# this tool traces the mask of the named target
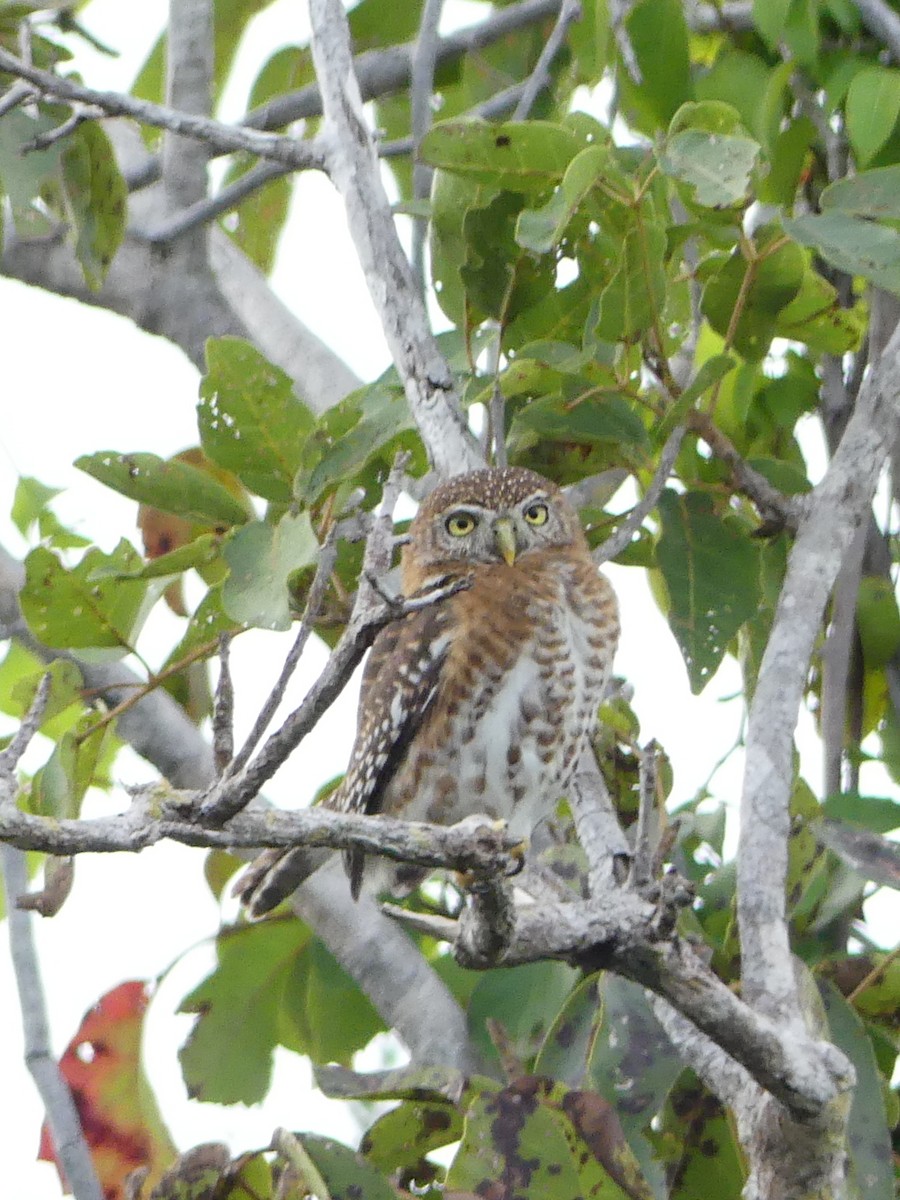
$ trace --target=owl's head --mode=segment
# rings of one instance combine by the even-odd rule
[[[429,569],[458,561],[465,564],[506,562],[510,566],[532,551],[584,543],[584,536],[576,513],[555,483],[523,467],[483,469],[453,478],[437,487],[425,500],[411,526],[409,543],[404,551],[404,573],[417,587]]]

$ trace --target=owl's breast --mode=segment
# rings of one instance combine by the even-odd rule
[[[504,605],[479,606],[479,621],[463,623],[451,650],[430,721],[389,790],[409,799],[408,817],[448,824],[476,812],[507,820],[513,833],[526,837],[564,794],[586,734],[596,717],[616,641],[615,607],[607,584],[593,571],[578,579],[561,563],[557,569],[537,579],[525,575],[521,591],[507,586]],[[475,587],[463,595],[471,605],[475,591]]]

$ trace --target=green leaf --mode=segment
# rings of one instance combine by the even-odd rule
[[[668,1200],[709,1200],[713,1197],[740,1197],[745,1178],[745,1173],[731,1118],[718,1101],[687,1072],[670,1094],[665,1120],[662,1124],[661,1136],[673,1152],[667,1167],[673,1183]]]
[[[154,454],[142,452],[124,453],[105,451],[77,458],[74,465],[110,488],[138,502],[186,517],[199,523],[226,526],[243,524],[251,514],[246,506],[209,472],[201,470],[177,458],[165,460]]]
[[[868,163],[887,141],[891,135],[900,115],[900,70],[878,66],[870,66],[855,75],[848,91],[845,108],[847,136],[862,166]]]
[[[293,981],[296,958],[312,934],[299,920],[274,920],[224,929],[216,940],[218,967],[182,1001],[179,1011],[198,1014],[192,1030],[179,1056],[189,1095],[208,1102],[253,1104],[262,1100],[269,1086],[274,1048],[280,1039],[279,1031],[284,993]]]
[[[834,794],[827,798],[821,806],[821,815],[829,819],[845,821],[855,824],[876,833],[887,834],[900,827],[900,803],[888,797],[863,796],[850,792]]]
[[[48,111],[40,111],[36,117],[20,108],[15,108],[0,118],[0,183],[9,199],[16,231],[23,237],[50,233],[51,224],[47,216],[32,203],[48,185],[57,186],[60,176],[61,145],[58,141],[45,149],[22,154],[21,147],[39,135],[50,131],[58,125],[62,117],[53,115]]]
[[[834,210],[848,214],[876,219],[900,219],[900,163],[860,172],[853,176],[839,180],[824,189],[820,198],[820,207],[825,211]]]
[[[735,365],[735,359],[727,354],[716,354],[704,361],[699,368],[693,380],[667,412],[657,429],[657,436],[664,439],[677,426],[705,393],[728,375]]]
[[[222,588],[220,584],[211,587],[191,616],[186,631],[171,652],[163,665],[165,669],[182,660],[201,646],[209,646],[211,655],[216,650],[219,634],[236,632],[244,626],[234,621],[225,612],[222,605]]]
[[[602,1025],[591,1045],[589,1083],[615,1107],[625,1135],[655,1195],[662,1200],[667,1194],[665,1178],[650,1141],[651,1124],[663,1108],[667,1096],[684,1068],[670,1041],[654,1015],[643,989],[638,984],[605,972],[596,982],[598,1003],[603,1013]]]
[[[678,494],[666,488],[658,501],[662,520],[662,533],[657,546],[657,561],[665,581],[671,607],[667,618],[686,662],[692,693],[701,692],[724,657],[727,646],[743,624],[756,613],[759,599],[758,552],[746,533],[718,517],[708,496],[698,492]]]
[[[748,136],[725,135],[691,127],[669,137],[659,163],[668,174],[693,188],[695,201],[701,206],[713,208],[730,206],[744,201],[749,191],[751,175],[760,152],[760,144]]]
[[[420,146],[419,158],[433,167],[460,175],[474,181],[525,193],[540,192],[561,179],[569,164],[582,148],[582,143],[576,134],[562,125],[544,121],[510,122],[497,124],[469,120],[438,123],[427,133]]]
[[[197,411],[202,447],[211,460],[237,475],[250,490],[268,500],[288,504],[292,495],[293,480],[300,463],[304,444],[314,425],[314,419],[303,403],[296,398],[291,380],[284,371],[273,365],[250,343],[233,336],[207,340],[206,348],[207,370],[201,382]]]
[[[319,1173],[332,1200],[398,1200],[398,1192],[375,1167],[359,1154],[331,1139],[316,1135],[304,1134],[301,1138],[303,1146]]]
[[[865,576],[860,583],[857,601],[856,619],[866,667],[869,671],[883,666],[892,660],[900,647],[900,614],[894,589],[890,580],[882,577]]]
[[[281,1040],[288,1048],[308,1055],[316,1062],[337,1062],[348,1066],[354,1054],[365,1047],[373,1036],[384,1029],[384,1024],[369,1000],[318,939],[312,939],[299,953],[285,990],[280,1028]]]
[[[364,1136],[360,1144],[360,1152],[379,1169],[387,1173],[416,1167],[426,1155],[461,1138],[463,1127],[462,1114],[451,1104],[420,1101],[407,1101],[377,1119]]]
[[[837,290],[816,271],[807,268],[804,273],[800,289],[795,297],[775,317],[775,328],[779,336],[805,343],[810,350],[833,354],[842,354],[861,345],[866,326],[865,314],[859,305],[853,308],[842,307]]]
[[[509,441],[514,442],[525,430],[545,440],[556,440],[589,445],[608,442],[615,443],[627,442],[636,445],[646,444],[647,438],[646,431],[633,409],[623,397],[612,395],[599,399],[587,399],[570,407],[562,394],[556,394],[532,401],[518,410],[514,418]]]
[[[731,330],[734,348],[745,358],[756,361],[767,353],[776,330],[779,314],[798,296],[807,267],[805,254],[796,246],[788,243],[750,264],[737,252],[731,255],[724,266],[709,280],[704,289],[701,306],[712,327],[724,337]],[[763,233],[758,250],[763,251],[773,235]],[[737,323],[733,327],[733,313],[740,299],[742,307]],[[749,270],[751,274],[750,286],[745,288],[745,280]]]
[[[625,231],[617,269],[600,295],[600,316],[594,333],[597,337],[609,341],[630,340],[651,327],[661,313],[666,292],[665,257],[667,241],[665,229],[659,224],[643,221]]]
[[[526,1060],[536,1052],[569,992],[574,980],[573,970],[558,963],[543,962],[485,973],[478,981],[468,1005],[468,1022],[477,1046],[488,1060],[496,1060],[496,1051],[486,1031],[485,1022],[490,1018],[499,1021],[513,1042],[514,1051],[520,1059]]]
[[[626,70],[620,70],[619,80],[626,109],[632,111],[641,129],[646,132],[657,131],[660,124],[665,127],[682,104],[693,99],[689,38],[683,7],[679,0],[642,0],[631,9],[626,21],[627,33],[639,67],[641,82],[635,85]]]
[[[308,441],[295,485],[298,499],[311,505],[327,490],[346,480],[369,488],[377,479],[362,478],[362,472],[374,463],[389,466],[395,449],[408,449],[414,452],[413,471],[423,469],[421,444],[414,432],[415,426],[402,388],[378,382],[353,393],[323,415]]]
[[[120,172],[111,143],[100,125],[94,121],[80,123],[64,143],[61,157],[63,192],[67,209],[75,231],[75,253],[81,265],[85,280],[94,291],[99,289],[124,235],[127,215],[127,188]]]
[[[841,212],[831,210],[820,214],[808,214],[793,218],[783,218],[782,223],[787,234],[802,245],[811,247],[834,266],[853,275],[860,275],[886,290],[900,295],[900,235],[896,230],[853,217]]]
[[[11,514],[12,521],[23,537],[27,536],[30,529],[45,509],[50,500],[60,493],[60,489],[52,488],[31,477],[25,476],[18,479]]]
[[[603,1008],[597,989],[598,975],[590,975],[579,982],[566,999],[545,1037],[534,1063],[534,1073],[549,1077],[575,1087],[583,1085],[588,1071],[591,1051],[603,1020]]]
[[[528,1079],[496,1092],[484,1092],[476,1097],[466,1112],[463,1138],[446,1180],[446,1188],[483,1195],[498,1189],[501,1195],[519,1194],[532,1200],[567,1200],[583,1194],[577,1168],[564,1134],[549,1110],[541,1104],[535,1093],[539,1080]]]
[[[142,561],[133,549],[123,541],[110,556],[96,549],[88,552],[77,567],[70,571],[65,569],[54,553],[42,547],[36,548],[26,559],[26,581],[20,595],[23,614],[33,633],[45,644],[55,648],[114,648],[119,652],[131,651],[135,637],[145,615],[144,603],[149,594],[146,581],[94,577],[94,571],[126,571]]]
[[[856,1086],[853,1090],[848,1129],[850,1152],[848,1165],[851,1183],[866,1200],[891,1200],[894,1195],[894,1177],[890,1131],[887,1124],[882,1089],[882,1081],[876,1065],[872,1044],[860,1018],[831,983],[820,980],[819,988],[834,1043],[850,1058],[856,1072]]]
[[[74,662],[61,658],[37,670],[29,669],[30,663],[23,653],[20,668],[23,672],[9,688],[7,706],[0,703],[2,710],[22,718],[30,707],[40,684],[45,675],[50,675],[49,692],[39,728],[53,738],[55,730],[60,734],[73,723],[70,710],[76,705],[81,706],[84,683],[82,673]],[[12,642],[7,660],[12,659],[10,666],[15,667],[14,651],[17,643]],[[67,719],[63,725],[57,721],[64,713]]]
[[[190,569],[201,569],[220,558],[221,537],[217,534],[205,533],[182,546],[147,562],[143,562],[128,571],[118,574],[117,578],[128,578],[145,579],[174,576]]]
[[[568,165],[559,186],[544,206],[538,209],[525,209],[519,215],[516,225],[516,241],[521,246],[539,253],[546,253],[556,245],[581,202],[608,169],[613,161],[613,151],[609,145],[592,145],[579,152]]]
[[[791,0],[753,0],[752,9],[752,17],[753,23],[770,49],[775,50],[783,33],[791,5]]]
[[[293,573],[315,562],[318,546],[308,513],[304,511],[296,515],[288,513],[275,524],[257,521],[244,525],[225,546],[223,555],[231,571],[223,586],[222,601],[225,612],[234,620],[242,624],[268,629],[286,630],[290,628],[292,615],[288,582]]]

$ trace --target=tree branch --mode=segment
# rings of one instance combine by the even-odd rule
[[[96,91],[67,78],[33,67],[0,47],[0,69],[31,83],[42,95],[74,103],[94,105],[110,116],[128,116],[146,125],[168,130],[202,142],[206,147],[219,153],[245,152],[299,170],[324,169],[323,153],[317,143],[304,142],[285,135],[261,132],[245,126],[233,126],[208,118],[162,106],[121,93]]]
[[[634,536],[658,501],[660,494],[667,482],[679,453],[685,430],[684,426],[678,426],[669,436],[661,452],[659,462],[643,497],[627,515],[620,526],[598,547],[592,553],[595,562],[600,565],[615,558],[630,545]]]
[[[18,906],[19,897],[27,893],[28,881],[24,854],[10,845],[0,844],[0,865],[3,876],[11,956],[21,1008],[24,1039],[24,1058],[44,1105],[60,1168],[64,1171],[76,1200],[102,1200],[102,1194],[71,1093],[52,1055],[45,1001],[33,936],[31,912]],[[30,708],[11,743],[0,756],[0,813],[15,806],[17,764],[40,723],[49,693],[49,675],[44,675]]]
[[[452,374],[431,333],[426,312],[398,238],[381,178],[371,134],[366,126],[360,94],[353,71],[345,12],[338,0],[311,0],[310,11],[313,29],[313,55],[323,99],[325,126],[320,137],[327,148],[328,170],[345,203],[348,223],[366,280],[412,412],[433,464],[441,474],[450,475],[483,466],[483,458],[465,423]]]
[[[853,0],[865,26],[874,35],[885,42],[895,62],[900,62],[900,15],[884,0]]]
[[[805,1032],[788,938],[785,904],[790,795],[793,781],[793,735],[814,644],[829,594],[856,530],[867,515],[879,474],[900,427],[900,334],[898,330],[862,386],[857,405],[823,481],[814,490],[793,547],[749,714],[738,858],[738,902],[744,994],[751,1005],[798,1034]]]
[[[431,124],[434,77],[438,40],[438,31],[444,0],[425,0],[420,21],[418,33],[412,52],[410,82],[411,134],[416,153]],[[425,269],[425,245],[428,221],[416,215],[413,220],[412,267],[416,285],[423,297],[426,289]],[[425,200],[430,193],[432,174],[431,167],[418,160],[417,152],[413,164],[413,198],[419,200]]]
[[[582,18],[582,10],[580,0],[562,0],[553,29],[546,40],[514,113],[514,120],[525,120],[530,113],[539,94],[551,82],[550,69],[553,61],[564,43],[570,24]]]
[[[169,0],[166,45],[166,104],[170,109],[208,118],[212,112],[214,31],[211,0]],[[165,135],[162,154],[162,179],[169,207],[174,210],[204,199],[207,193],[207,164],[210,152],[208,146],[170,131]]]

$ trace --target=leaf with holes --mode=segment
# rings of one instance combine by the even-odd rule
[[[87,283],[92,290],[99,290],[113,257],[124,235],[127,210],[127,188],[120,172],[109,138],[96,121],[81,123],[65,142],[61,157],[63,192],[68,213],[75,231],[75,251]]]
[[[702,691],[723,658],[729,642],[757,610],[759,600],[758,551],[745,532],[718,516],[705,492],[678,494],[668,489],[662,493],[659,503],[663,529],[657,548],[657,561],[665,582],[670,604],[668,619],[687,666],[691,689],[696,694]]]
[[[200,385],[200,398],[197,408],[199,429],[204,452],[217,464],[238,476],[250,490],[268,500],[283,503],[290,502],[294,476],[299,466],[304,443],[314,425],[312,414],[295,395],[292,382],[285,372],[272,364],[251,344],[239,338],[224,337],[209,340],[206,345],[207,370]]]
[[[60,1070],[72,1093],[82,1129],[106,1200],[126,1200],[125,1177],[133,1170],[146,1167],[149,1173],[144,1184],[150,1191],[176,1153],[161,1118],[141,1064],[141,1040],[148,993],[142,982],[130,981],[117,986],[88,1011],[60,1061]],[[49,1127],[45,1124],[42,1131],[39,1158],[59,1164]]]
[[[288,513],[275,524],[258,521],[249,523],[239,530],[225,548],[224,555],[231,571],[223,586],[222,601],[226,613],[237,622],[262,628],[284,630],[290,628],[292,613],[289,580],[294,573],[314,562],[319,547],[307,511],[295,515]]]
[[[75,462],[76,467],[123,495],[166,512],[175,513],[207,526],[227,526],[244,523],[253,512],[211,473],[177,457],[167,461],[154,454],[145,452],[125,453],[106,451],[80,457]]]

